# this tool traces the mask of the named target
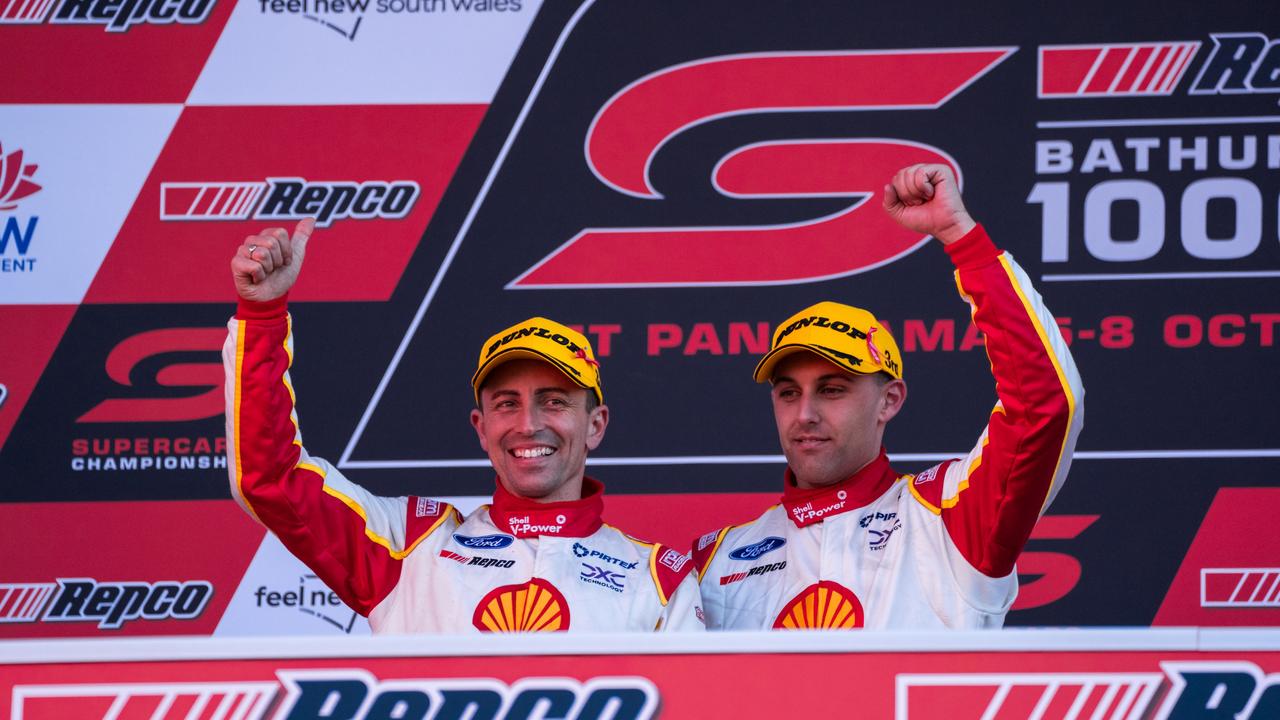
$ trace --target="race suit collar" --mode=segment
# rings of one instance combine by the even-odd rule
[[[785,476],[784,492],[781,501],[786,509],[788,517],[798,528],[820,522],[829,517],[863,507],[883,494],[898,476],[890,466],[886,452],[882,449],[876,459],[848,478],[832,485],[820,488],[802,489],[797,486],[793,471],[788,466]]]
[[[586,537],[594,533],[602,526],[603,484],[587,476],[583,481],[583,497],[578,500],[544,503],[512,495],[501,483],[497,481],[492,504],[489,509],[490,519],[498,529],[511,533],[519,538],[528,538],[546,535],[561,537]]]

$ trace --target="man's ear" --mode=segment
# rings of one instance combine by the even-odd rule
[[[477,434],[482,451],[488,452],[487,441],[484,432],[484,415],[482,411],[478,409],[472,409],[470,416],[471,423]]]
[[[881,397],[881,406],[879,414],[880,423],[886,423],[899,413],[904,404],[907,394],[907,388],[905,382],[900,379],[892,379],[882,388]]]
[[[600,444],[604,437],[609,418],[609,410],[607,405],[598,405],[589,412],[587,433],[586,440],[586,446],[588,450],[595,450]]]

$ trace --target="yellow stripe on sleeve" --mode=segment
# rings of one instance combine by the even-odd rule
[[[1075,395],[1061,365],[1038,314],[1026,296],[1016,273],[1012,267],[1007,253],[1002,253],[998,258],[1035,329],[1040,340],[1053,367],[1068,405],[1068,413],[1066,428],[1060,444],[1059,451],[1051,481],[1039,512],[1043,514],[1054,486],[1053,480],[1057,478],[1071,433],[1077,411]]]

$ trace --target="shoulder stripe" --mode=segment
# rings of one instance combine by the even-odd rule
[[[657,566],[658,547],[654,546],[651,550],[649,556],[649,568],[650,574],[658,593],[660,602],[665,607],[668,603],[669,599],[664,591],[662,583],[658,575]]]
[[[417,538],[403,550],[396,551],[391,540],[378,534],[368,526],[368,516],[365,510],[357,501],[327,484],[322,487],[325,493],[337,499],[362,518],[365,522],[365,535],[374,543],[386,549],[390,557],[396,560],[401,560],[408,556],[417,546],[420,542],[430,536],[450,515],[449,511],[442,512],[436,522],[431,525],[429,529]],[[449,505],[450,510],[454,509]]]

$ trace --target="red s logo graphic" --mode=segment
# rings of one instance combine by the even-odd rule
[[[788,225],[720,227],[586,228],[512,282],[509,288],[681,285],[690,286],[800,283],[852,274],[886,264],[919,246],[925,238],[905,231],[879,212],[879,191],[895,169],[915,162],[943,162],[960,171],[944,151],[905,139],[790,139],[745,146],[723,158],[712,173],[712,185],[724,195],[737,198],[848,197],[852,203],[839,213]],[[602,182],[622,193],[649,200],[663,199],[648,177],[652,159],[669,139],[690,127],[729,116],[754,113],[936,109],[1013,53],[1013,48],[812,53],[769,53],[711,58],[667,68],[633,82],[608,101],[595,117],[584,142],[587,163]]]
[[[223,385],[223,370],[220,362],[182,363],[167,364],[155,373],[154,384],[165,387],[188,388],[202,392],[184,397],[146,397],[104,400],[76,420],[81,423],[114,422],[190,421],[217,416],[224,412]],[[131,375],[137,365],[148,358],[167,353],[190,352],[219,352],[226,337],[226,331],[221,328],[170,328],[143,332],[121,341],[109,354],[106,360],[106,370],[109,377],[121,386],[133,387],[135,383]]]
[[[1012,610],[1023,610],[1044,606],[1063,598],[1074,589],[1082,574],[1080,562],[1072,555],[1056,552],[1024,552],[1017,561],[1017,571],[1020,576],[1040,576],[1033,580],[1022,584]],[[1098,519],[1099,515],[1057,515],[1041,517],[1031,534],[1031,539],[1059,540],[1074,539]]]

